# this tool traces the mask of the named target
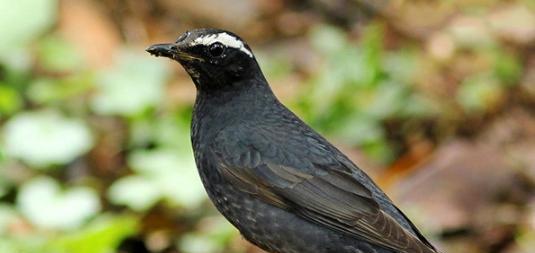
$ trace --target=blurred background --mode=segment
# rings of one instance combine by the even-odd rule
[[[182,67],[168,59],[151,57],[143,51],[149,44],[172,41],[189,28],[216,27],[233,31],[249,42],[274,90],[281,100],[313,127],[326,136],[369,173],[430,239],[445,252],[465,253],[528,253],[535,249],[535,2],[531,0],[412,0],[300,0],[200,0],[196,1],[148,0],[1,0],[0,5],[0,191],[0,253],[258,253],[263,252],[243,240],[237,231],[217,213],[207,198],[196,172],[189,137],[189,124],[195,89]]]

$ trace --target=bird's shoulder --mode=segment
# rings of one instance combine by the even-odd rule
[[[219,152],[224,152],[226,157],[237,157],[246,155],[246,153],[258,153],[264,161],[289,166],[293,166],[305,170],[318,166],[333,167],[344,167],[340,162],[340,153],[327,141],[298,118],[289,111],[273,109],[267,113],[253,118],[247,118],[243,120],[236,121],[222,129],[215,136],[212,143],[211,148]]]

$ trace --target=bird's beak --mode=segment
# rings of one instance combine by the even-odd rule
[[[169,58],[180,61],[187,61],[198,60],[202,61],[202,59],[200,58],[187,53],[178,44],[174,43],[163,43],[159,44],[155,44],[150,46],[145,50],[152,55],[159,57],[161,56]]]
[[[164,43],[160,44],[155,44],[150,46],[145,50],[150,54],[158,57],[162,56],[170,58],[173,58],[177,51],[177,46],[173,43]]]

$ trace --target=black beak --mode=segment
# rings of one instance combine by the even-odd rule
[[[150,46],[145,50],[152,55],[157,56],[157,57],[162,56],[170,58],[174,58],[174,56],[178,54],[177,48],[176,44],[172,43],[164,43],[160,44],[155,44]]]
[[[146,51],[152,55],[159,57],[161,56],[176,60],[182,63],[186,62],[197,61],[203,62],[205,60],[200,57],[198,57],[186,52],[187,51],[184,47],[184,45],[180,46],[180,44],[174,43],[164,43],[160,44],[155,44],[148,47]]]

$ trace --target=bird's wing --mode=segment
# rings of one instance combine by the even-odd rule
[[[224,177],[240,189],[256,195],[273,205],[291,211],[308,220],[334,230],[360,238],[377,245],[402,253],[435,253],[436,251],[398,224],[396,220],[382,210],[372,196],[371,192],[354,178],[343,165],[332,161],[321,163],[311,162],[271,146],[273,150],[267,151],[252,144],[235,139],[231,140],[215,141],[211,147],[211,151],[218,163],[218,168]],[[265,156],[263,152],[271,154]]]

